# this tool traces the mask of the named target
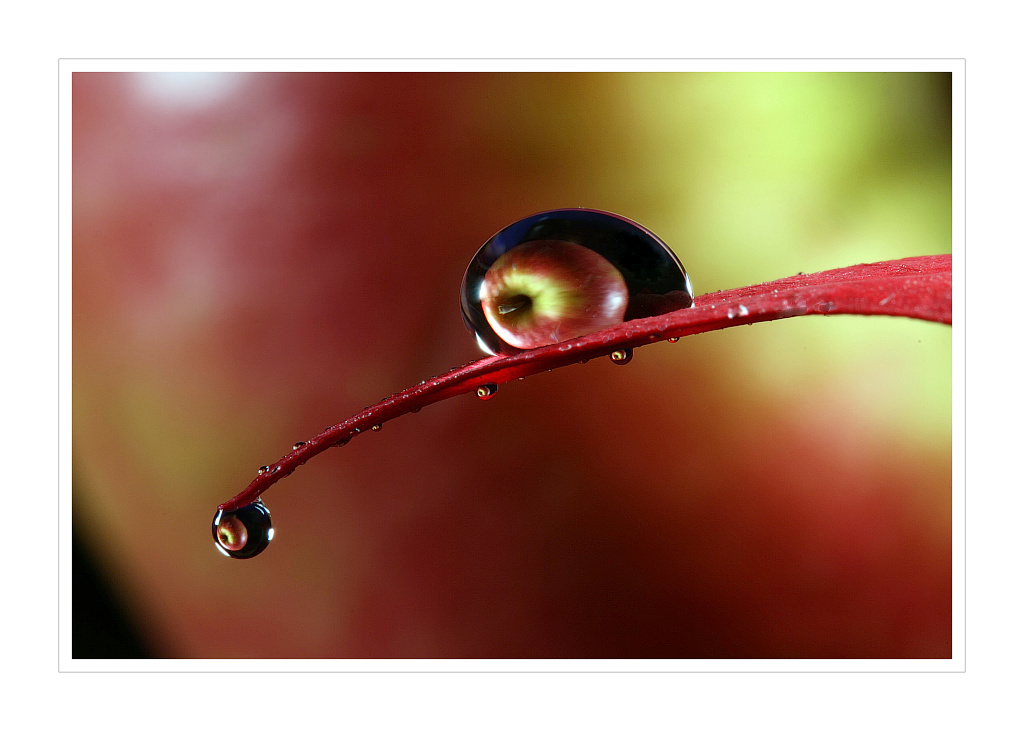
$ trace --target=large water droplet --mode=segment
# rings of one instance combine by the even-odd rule
[[[692,306],[693,294],[688,276],[672,251],[650,231],[619,215],[579,208],[554,210],[529,216],[503,229],[490,238],[471,261],[463,281],[461,299],[463,318],[482,349],[489,354],[512,353],[556,343],[604,329],[620,322],[646,317]]]
[[[230,511],[218,510],[213,521],[212,528],[215,545],[222,554],[233,558],[244,559],[256,556],[266,548],[274,534],[269,511],[259,498],[254,502]]]

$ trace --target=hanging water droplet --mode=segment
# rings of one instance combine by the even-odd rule
[[[632,360],[633,352],[631,348],[624,348],[612,352],[609,357],[612,362],[618,365],[623,365],[627,364]]]
[[[464,276],[461,299],[464,321],[487,354],[511,353],[557,343],[604,329],[620,322],[646,317],[692,306],[693,292],[687,274],[671,250],[652,233],[624,217],[600,211],[580,208],[554,210],[530,216],[504,228],[489,239],[473,258]]]
[[[264,465],[258,468],[258,474],[261,475],[265,474],[269,472],[270,468],[268,465]]]
[[[350,430],[350,435],[353,436],[358,434],[362,431],[358,428],[354,428]]]
[[[274,534],[269,510],[265,506],[260,498],[254,502],[229,511],[218,510],[213,520],[212,529],[215,545],[222,554],[233,558],[244,559],[254,557],[264,550],[272,539]]]
[[[297,442],[292,446],[292,450],[296,450],[302,447],[307,443],[303,441],[299,441],[301,442]]]
[[[681,339],[678,337],[670,337],[672,338],[668,338],[668,342],[673,343],[675,343],[679,341]]]
[[[496,395],[498,388],[496,384],[487,383],[489,384],[484,384],[478,387],[476,391],[476,396],[482,400],[488,400],[492,398]]]
[[[381,430],[382,429],[382,425],[383,424],[379,423],[378,424],[374,424],[371,428],[372,431],[377,432]]]
[[[333,447],[341,447],[346,445],[350,441],[350,437],[344,437],[339,439],[332,444]]]

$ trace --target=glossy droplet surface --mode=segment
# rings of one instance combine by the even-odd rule
[[[629,363],[633,357],[633,351],[629,348],[622,348],[624,349],[617,350],[611,353],[609,357],[612,362],[618,365],[624,365]]]
[[[477,397],[482,400],[488,400],[492,398],[496,395],[498,388],[496,384],[484,384],[477,388],[476,393]]]
[[[218,510],[214,518],[212,528],[215,545],[222,554],[233,558],[244,559],[254,557],[263,551],[273,537],[273,530],[270,513],[260,499],[252,503],[230,511]]]
[[[218,521],[216,534],[218,542],[228,551],[236,551],[243,548],[247,544],[248,535],[247,530],[244,524],[237,516],[231,515],[225,515]]]
[[[500,230],[483,245],[470,263],[463,280],[461,302],[464,321],[483,351],[493,354],[518,352],[575,338],[630,320],[692,306],[693,294],[687,274],[672,251],[651,232],[621,216],[597,210],[577,208],[548,211],[530,216]]]

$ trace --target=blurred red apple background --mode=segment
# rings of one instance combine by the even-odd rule
[[[504,385],[495,399],[456,398],[409,415],[316,458],[264,495],[277,528],[274,542],[259,558],[233,562],[215,551],[209,527],[214,511],[293,444],[401,389],[481,356],[459,313],[459,287],[467,262],[492,233],[531,212],[577,206],[609,210],[642,223],[673,247],[700,293],[845,265],[951,251],[951,91],[949,74],[615,74],[341,73],[237,74],[75,73],[73,79],[73,529],[149,656],[172,658],[942,658],[952,654],[952,331],[943,325],[880,317],[806,317],[696,336],[640,349],[627,367],[594,361]],[[97,632],[108,611],[79,603],[89,587],[75,580],[75,657],[124,657]]]

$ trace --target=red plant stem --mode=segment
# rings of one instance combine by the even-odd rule
[[[380,424],[439,401],[473,391],[485,384],[498,384],[609,354],[617,350],[635,348],[658,341],[737,326],[804,315],[825,314],[847,314],[899,316],[952,324],[952,263],[950,255],[938,255],[859,265],[812,274],[790,277],[763,284],[697,296],[692,307],[649,318],[633,320],[575,339],[511,355],[487,357],[457,368],[387,398],[300,444],[252,481],[245,490],[218,507],[226,511],[251,503],[270,487],[316,455]]]

